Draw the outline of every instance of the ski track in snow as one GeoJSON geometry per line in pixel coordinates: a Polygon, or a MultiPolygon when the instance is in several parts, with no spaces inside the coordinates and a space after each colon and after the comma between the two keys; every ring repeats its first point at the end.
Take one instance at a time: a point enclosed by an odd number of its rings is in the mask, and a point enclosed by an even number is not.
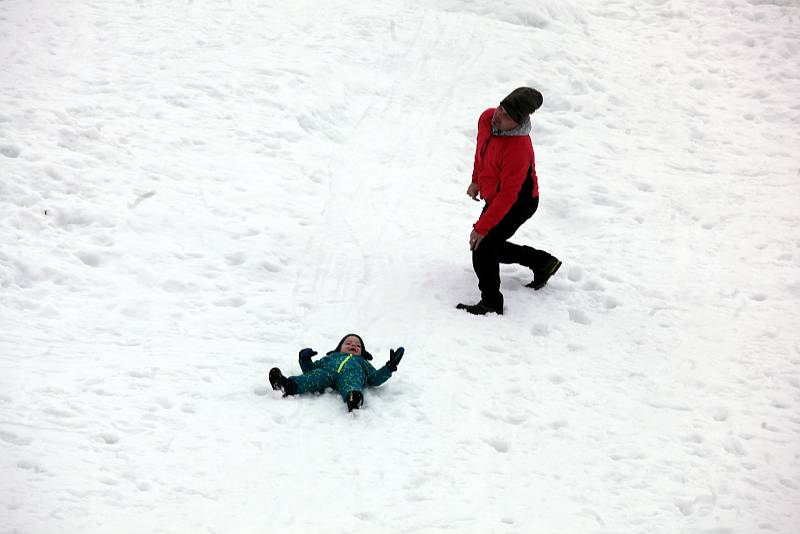
{"type": "Polygon", "coordinates": [[[73,532],[444,532],[745,534],[799,532],[800,518],[800,340],[797,335],[800,259],[798,192],[800,9],[793,1],[506,2],[320,3],[303,0],[286,5],[241,1],[166,5],[98,0],[66,5],[0,1],[0,480],[0,533],[73,532]],[[532,127],[542,199],[539,211],[513,238],[555,252],[565,264],[543,291],[524,288],[532,274],[516,266],[501,267],[506,315],[477,318],[453,310],[456,302],[478,299],[466,241],[480,206],[467,198],[477,116],[517,85],[540,87],[545,99],[532,127]],[[361,332],[378,365],[400,344],[408,350],[397,374],[383,387],[367,391],[364,410],[348,415],[336,393],[282,399],[265,381],[270,366],[297,374],[296,352],[307,345],[323,353],[348,331],[361,332]]]}

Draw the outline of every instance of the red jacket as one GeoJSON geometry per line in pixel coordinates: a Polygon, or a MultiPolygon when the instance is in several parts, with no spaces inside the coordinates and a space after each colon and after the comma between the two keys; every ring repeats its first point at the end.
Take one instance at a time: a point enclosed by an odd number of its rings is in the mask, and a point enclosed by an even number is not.
{"type": "Polygon", "coordinates": [[[489,108],[481,114],[478,123],[477,141],[472,180],[479,185],[480,195],[485,201],[487,206],[473,227],[480,235],[485,235],[504,217],[516,200],[523,185],[529,175],[532,180],[532,197],[539,197],[538,182],[535,171],[535,159],[530,135],[508,136],[492,135],[491,121],[495,108],[489,108]]]}

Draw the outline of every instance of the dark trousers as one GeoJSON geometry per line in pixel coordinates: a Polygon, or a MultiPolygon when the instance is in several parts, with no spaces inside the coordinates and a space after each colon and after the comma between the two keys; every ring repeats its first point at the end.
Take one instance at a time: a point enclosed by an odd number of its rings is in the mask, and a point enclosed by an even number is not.
{"type": "Polygon", "coordinates": [[[514,263],[536,270],[544,265],[552,257],[549,253],[527,246],[514,244],[506,241],[512,237],[519,227],[535,213],[538,207],[538,198],[526,197],[521,195],[501,221],[487,233],[480,243],[478,248],[472,252],[472,261],[474,270],[478,278],[478,286],[481,293],[481,301],[491,307],[503,307],[503,297],[500,291],[499,263],[509,264],[514,263]]]}

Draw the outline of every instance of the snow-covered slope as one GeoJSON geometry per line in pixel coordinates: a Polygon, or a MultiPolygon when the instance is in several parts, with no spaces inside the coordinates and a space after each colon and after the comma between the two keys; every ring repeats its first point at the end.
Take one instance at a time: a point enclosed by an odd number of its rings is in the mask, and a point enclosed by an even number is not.
{"type": "Polygon", "coordinates": [[[461,2],[159,2],[3,0],[0,11],[0,532],[202,532],[715,533],[800,533],[800,340],[797,331],[800,290],[800,179],[795,147],[800,146],[800,6],[794,1],[461,2]],[[518,267],[502,267],[505,316],[474,317],[455,310],[455,303],[479,298],[466,241],[481,207],[467,196],[477,116],[521,84],[543,92],[545,105],[532,118],[542,204],[515,238],[559,255],[565,265],[543,291],[526,289],[531,274],[518,267]],[[393,346],[407,347],[400,370],[386,385],[367,392],[364,410],[348,414],[336,393],[283,399],[265,383],[270,366],[297,373],[296,351],[308,345],[324,353],[349,331],[361,333],[380,366],[393,346]]]}

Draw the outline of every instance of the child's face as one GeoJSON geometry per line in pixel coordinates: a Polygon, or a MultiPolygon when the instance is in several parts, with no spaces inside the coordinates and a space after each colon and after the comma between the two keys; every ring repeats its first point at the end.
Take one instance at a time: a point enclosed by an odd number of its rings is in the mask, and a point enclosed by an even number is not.
{"type": "Polygon", "coordinates": [[[341,348],[341,352],[349,353],[357,355],[361,355],[361,345],[359,339],[355,336],[348,336],[343,342],[341,348]]]}

